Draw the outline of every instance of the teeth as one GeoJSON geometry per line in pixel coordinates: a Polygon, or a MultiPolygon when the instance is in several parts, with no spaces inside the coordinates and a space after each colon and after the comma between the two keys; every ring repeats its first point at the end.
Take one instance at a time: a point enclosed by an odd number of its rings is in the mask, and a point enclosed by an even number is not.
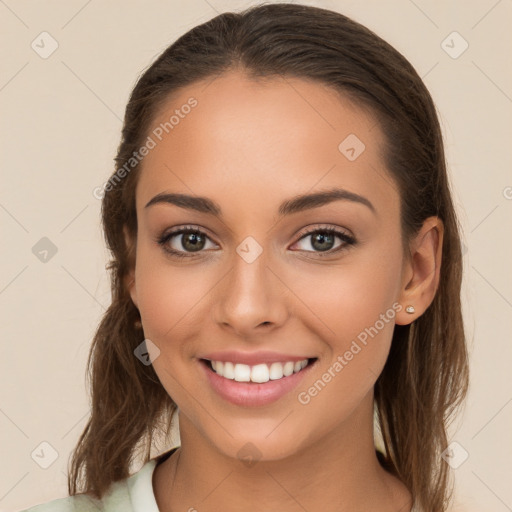
{"type": "Polygon", "coordinates": [[[294,373],[294,363],[292,362],[288,362],[284,364],[283,368],[283,372],[284,376],[288,376],[294,373]]]}
{"type": "Polygon", "coordinates": [[[272,363],[269,370],[269,376],[270,380],[276,380],[282,378],[284,373],[284,369],[282,364],[280,363],[272,363]]]}
{"type": "Polygon", "coordinates": [[[289,361],[284,363],[276,362],[272,363],[270,367],[266,364],[260,364],[252,366],[241,364],[235,364],[231,362],[211,361],[213,369],[217,374],[225,378],[241,382],[247,382],[264,383],[270,380],[277,380],[289,376],[302,370],[308,363],[308,359],[295,362],[289,361]]]}
{"type": "MultiPolygon", "coordinates": [[[[221,367],[218,372],[222,371],[222,375],[226,378],[231,379],[231,380],[235,378],[234,366],[233,363],[229,362],[225,362],[221,367]]],[[[222,362],[219,363],[222,365],[222,362]]]]}
{"type": "Polygon", "coordinates": [[[251,367],[247,365],[241,364],[236,364],[234,368],[234,380],[235,380],[239,382],[249,382],[251,379],[251,367]]]}
{"type": "MultiPolygon", "coordinates": [[[[265,364],[258,364],[260,365],[253,366],[250,371],[250,381],[260,383],[268,382],[269,378],[269,367],[265,364]]],[[[245,366],[247,365],[242,365],[245,366]]]]}

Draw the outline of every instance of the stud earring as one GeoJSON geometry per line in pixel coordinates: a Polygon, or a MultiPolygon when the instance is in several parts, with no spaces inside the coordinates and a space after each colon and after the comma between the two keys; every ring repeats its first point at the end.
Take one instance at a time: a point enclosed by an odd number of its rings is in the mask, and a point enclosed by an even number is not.
{"type": "Polygon", "coordinates": [[[410,314],[411,314],[415,313],[415,309],[414,306],[410,305],[406,307],[405,311],[410,314]]]}

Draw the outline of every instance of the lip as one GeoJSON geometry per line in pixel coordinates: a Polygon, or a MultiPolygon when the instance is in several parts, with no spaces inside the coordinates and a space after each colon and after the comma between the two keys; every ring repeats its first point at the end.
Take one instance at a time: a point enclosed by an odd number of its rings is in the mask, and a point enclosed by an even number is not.
{"type": "MultiPolygon", "coordinates": [[[[265,383],[241,382],[225,378],[220,376],[209,367],[208,363],[202,360],[198,360],[198,364],[205,375],[213,390],[221,397],[225,400],[235,405],[249,407],[263,406],[275,402],[293,390],[316,365],[318,361],[318,358],[300,371],[289,376],[274,380],[270,380],[265,383]]],[[[295,360],[301,360],[299,357],[295,360]]]]}
{"type": "Polygon", "coordinates": [[[207,359],[213,361],[231,362],[235,364],[244,364],[252,366],[259,364],[271,364],[275,362],[285,363],[289,361],[297,362],[306,359],[311,359],[315,356],[301,355],[293,355],[268,351],[249,352],[231,351],[219,351],[203,355],[198,356],[199,359],[207,359]]]}

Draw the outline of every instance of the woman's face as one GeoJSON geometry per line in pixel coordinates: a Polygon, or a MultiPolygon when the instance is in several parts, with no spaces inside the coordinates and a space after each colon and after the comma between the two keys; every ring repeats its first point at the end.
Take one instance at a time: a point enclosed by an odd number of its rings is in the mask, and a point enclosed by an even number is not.
{"type": "Polygon", "coordinates": [[[134,282],[129,291],[140,312],[145,336],[160,352],[152,351],[153,365],[163,386],[179,407],[181,422],[189,431],[181,435],[199,435],[227,456],[238,457],[250,446],[264,460],[280,459],[354,424],[358,415],[372,411],[373,386],[384,365],[389,351],[402,288],[408,276],[401,243],[399,194],[383,164],[381,153],[383,138],[376,121],[321,84],[295,79],[275,79],[258,83],[233,72],[185,88],[162,109],[153,126],[136,193],[138,228],[134,282]],[[305,359],[315,360],[299,372],[277,378],[297,365],[285,364],[305,359]],[[215,374],[204,359],[221,360],[224,376],[215,374]],[[201,233],[167,235],[187,228],[201,233]],[[314,196],[320,192],[338,190],[333,196],[314,196]],[[268,383],[245,382],[246,377],[264,381],[268,383]],[[207,199],[207,208],[198,198],[207,199]],[[243,364],[232,369],[230,363],[243,364]]]}

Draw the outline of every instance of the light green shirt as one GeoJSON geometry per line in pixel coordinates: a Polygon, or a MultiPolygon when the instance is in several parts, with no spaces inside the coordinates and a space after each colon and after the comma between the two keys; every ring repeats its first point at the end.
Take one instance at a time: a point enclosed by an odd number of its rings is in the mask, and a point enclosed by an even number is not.
{"type": "Polygon", "coordinates": [[[113,483],[101,500],[82,494],[56,499],[19,512],[159,512],[153,490],[152,479],[153,473],[158,461],[169,457],[176,448],[146,462],[139,471],[127,478],[113,483]]]}

